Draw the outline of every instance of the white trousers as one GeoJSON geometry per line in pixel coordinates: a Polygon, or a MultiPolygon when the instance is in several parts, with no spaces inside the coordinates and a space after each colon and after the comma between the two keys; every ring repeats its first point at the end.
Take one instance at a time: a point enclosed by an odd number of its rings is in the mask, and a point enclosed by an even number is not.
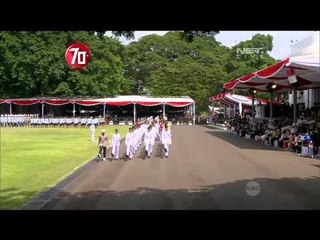
{"type": "Polygon", "coordinates": [[[134,147],[131,145],[126,145],[126,155],[130,158],[132,158],[134,154],[134,147]]]}
{"type": "Polygon", "coordinates": [[[169,154],[169,146],[171,145],[167,144],[163,144],[165,153],[166,156],[170,155],[169,154]]]}
{"type": "Polygon", "coordinates": [[[150,143],[146,143],[145,148],[146,152],[147,150],[147,155],[150,156],[151,156],[153,148],[153,145],[150,143]]]}
{"type": "Polygon", "coordinates": [[[112,149],[112,153],[115,157],[117,160],[119,157],[120,145],[113,144],[112,149]]]}
{"type": "Polygon", "coordinates": [[[95,136],[94,132],[91,132],[91,140],[93,143],[94,139],[94,134],[95,136]]]}

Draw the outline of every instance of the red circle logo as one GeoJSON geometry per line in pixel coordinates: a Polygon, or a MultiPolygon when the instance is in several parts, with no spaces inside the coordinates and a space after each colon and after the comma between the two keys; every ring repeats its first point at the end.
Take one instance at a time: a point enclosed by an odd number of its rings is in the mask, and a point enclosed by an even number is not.
{"type": "Polygon", "coordinates": [[[88,64],[91,58],[91,52],[89,47],[85,44],[78,42],[76,43],[74,43],[70,44],[66,51],[65,56],[67,62],[70,67],[71,68],[77,70],[81,70],[85,68],[88,64]]]}

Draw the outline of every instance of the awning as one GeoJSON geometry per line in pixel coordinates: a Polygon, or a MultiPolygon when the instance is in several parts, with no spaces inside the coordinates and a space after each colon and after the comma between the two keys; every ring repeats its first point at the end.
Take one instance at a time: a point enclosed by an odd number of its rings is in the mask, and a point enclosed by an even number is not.
{"type": "Polygon", "coordinates": [[[75,101],[75,104],[83,106],[94,106],[103,104],[103,102],[91,100],[79,100],[75,101]]]}
{"type": "MultiPolygon", "coordinates": [[[[222,93],[215,96],[211,96],[209,99],[209,101],[214,102],[221,102],[225,104],[230,105],[240,104],[240,103],[245,106],[252,106],[252,98],[249,96],[245,96],[236,94],[226,93],[222,93]]],[[[255,99],[255,104],[259,104],[266,105],[268,100],[259,99],[255,99]]]]}
{"type": "Polygon", "coordinates": [[[41,100],[11,100],[10,102],[13,104],[22,106],[26,106],[33,105],[41,102],[39,101],[41,100]]]}
{"type": "Polygon", "coordinates": [[[224,84],[224,88],[228,90],[237,89],[248,89],[253,88],[259,91],[268,91],[268,85],[272,84],[276,85],[275,91],[287,91],[292,89],[292,85],[290,83],[290,76],[295,75],[297,79],[296,85],[298,90],[302,90],[316,88],[320,88],[320,62],[319,39],[319,32],[312,37],[298,43],[297,46],[293,46],[291,56],[273,65],[261,70],[248,74],[237,79],[224,84]]]}
{"type": "Polygon", "coordinates": [[[130,101],[122,101],[120,102],[106,102],[106,105],[119,107],[120,106],[124,106],[132,104],[132,102],[130,101]]]}
{"type": "Polygon", "coordinates": [[[162,104],[162,102],[156,101],[154,102],[150,101],[152,102],[146,101],[139,101],[135,103],[142,106],[149,106],[147,107],[157,106],[162,104]]]}
{"type": "Polygon", "coordinates": [[[35,104],[42,103],[55,106],[59,106],[69,104],[75,104],[83,106],[110,105],[108,106],[124,106],[132,104],[135,104],[148,107],[162,105],[162,104],[171,106],[176,107],[184,107],[193,104],[194,100],[188,97],[164,98],[157,98],[137,96],[120,96],[113,98],[91,99],[82,99],[84,100],[79,99],[75,100],[65,99],[22,99],[0,99],[0,104],[11,103],[17,105],[26,106],[35,104]]]}
{"type": "Polygon", "coordinates": [[[304,69],[293,67],[290,66],[298,66],[292,61],[290,61],[290,57],[280,62],[262,70],[252,73],[229,82],[224,84],[224,88],[228,90],[237,89],[248,89],[253,88],[259,91],[268,91],[268,84],[275,84],[276,86],[275,91],[287,91],[292,89],[289,80],[288,73],[288,69],[293,69],[298,81],[297,84],[298,89],[301,90],[315,88],[320,88],[320,66],[318,71],[315,71],[313,66],[309,69],[306,65],[304,69]]]}
{"type": "Polygon", "coordinates": [[[72,102],[68,100],[44,100],[43,102],[46,104],[55,106],[59,106],[69,104],[72,102]]]}

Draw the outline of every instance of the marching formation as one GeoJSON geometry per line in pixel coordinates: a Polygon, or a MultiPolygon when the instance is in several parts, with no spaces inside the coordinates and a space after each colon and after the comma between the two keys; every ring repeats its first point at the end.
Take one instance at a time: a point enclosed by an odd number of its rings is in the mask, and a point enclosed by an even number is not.
{"type": "Polygon", "coordinates": [[[50,118],[48,117],[42,118],[38,116],[38,114],[14,114],[9,115],[0,115],[0,123],[1,127],[84,127],[89,126],[93,124],[97,126],[99,125],[99,118],[87,117],[83,118],[77,117],[54,117],[50,118]]]}
{"type": "MultiPolygon", "coordinates": [[[[125,145],[125,157],[129,160],[133,158],[136,154],[139,148],[143,145],[146,156],[149,158],[152,156],[154,147],[157,141],[162,144],[163,153],[167,159],[169,156],[169,148],[172,143],[172,136],[169,124],[161,119],[160,121],[154,120],[147,120],[141,123],[138,123],[132,127],[130,127],[127,134],[126,134],[124,143],[125,145]]],[[[108,144],[108,139],[105,132],[105,129],[103,129],[99,138],[98,143],[99,149],[98,158],[102,158],[105,162],[107,154],[106,151],[108,144]]],[[[112,137],[111,144],[112,147],[111,156],[116,159],[119,159],[120,148],[121,142],[120,143],[121,137],[116,128],[116,130],[112,137]]],[[[94,132],[90,126],[91,140],[94,132]]]]}

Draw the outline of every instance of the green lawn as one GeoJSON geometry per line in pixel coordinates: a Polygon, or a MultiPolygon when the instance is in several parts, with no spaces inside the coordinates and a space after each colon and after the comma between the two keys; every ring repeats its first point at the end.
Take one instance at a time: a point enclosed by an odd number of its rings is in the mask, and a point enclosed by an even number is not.
{"type": "MultiPolygon", "coordinates": [[[[0,209],[17,209],[21,208],[23,204],[32,198],[36,194],[43,190],[52,186],[60,179],[78,166],[92,158],[98,151],[97,143],[101,128],[96,129],[95,142],[90,142],[90,132],[88,128],[1,128],[1,150],[0,154],[1,160],[0,205],[0,209]]],[[[111,137],[114,132],[115,128],[118,128],[122,138],[124,137],[129,127],[127,126],[106,126],[105,128],[109,139],[109,144],[111,144],[111,137]]]]}

